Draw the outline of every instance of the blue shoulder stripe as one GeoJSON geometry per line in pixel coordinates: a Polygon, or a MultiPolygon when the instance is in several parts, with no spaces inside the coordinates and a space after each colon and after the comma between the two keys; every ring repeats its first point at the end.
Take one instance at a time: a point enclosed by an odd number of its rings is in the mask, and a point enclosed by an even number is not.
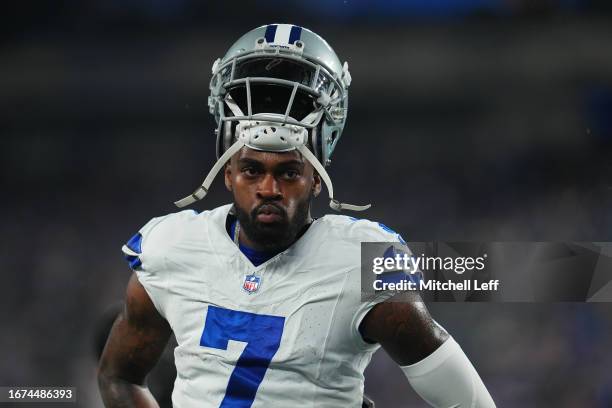
{"type": "Polygon", "coordinates": [[[136,270],[137,268],[141,267],[142,263],[139,257],[135,256],[125,255],[125,258],[128,262],[129,266],[132,270],[136,270]]]}
{"type": "MultiPolygon", "coordinates": [[[[142,242],[142,233],[137,233],[130,238],[126,244],[126,247],[131,251],[136,254],[142,254],[142,247],[141,249],[142,242]]],[[[129,265],[132,270],[136,270],[137,268],[141,267],[142,263],[140,259],[137,255],[125,254],[125,258],[128,262],[129,265]]]]}
{"type": "Polygon", "coordinates": [[[141,245],[142,241],[142,234],[139,232],[130,238],[126,244],[127,247],[134,252],[139,254],[142,253],[141,245]]]}
{"type": "MultiPolygon", "coordinates": [[[[418,285],[421,280],[423,280],[422,271],[407,273],[403,270],[396,270],[382,273],[379,278],[382,282],[389,283],[398,283],[403,280],[407,280],[412,282],[417,285],[418,285]]],[[[383,258],[389,258],[394,259],[398,255],[403,256],[407,254],[400,249],[398,249],[393,246],[389,246],[383,254],[383,258]]]]}

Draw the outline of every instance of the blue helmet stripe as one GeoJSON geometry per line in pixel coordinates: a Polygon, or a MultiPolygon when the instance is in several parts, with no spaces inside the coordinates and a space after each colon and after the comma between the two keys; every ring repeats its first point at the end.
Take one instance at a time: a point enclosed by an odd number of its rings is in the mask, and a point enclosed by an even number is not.
{"type": "Polygon", "coordinates": [[[268,25],[266,29],[265,35],[265,39],[267,43],[273,43],[274,41],[277,28],[277,25],[268,25]]]}
{"type": "Polygon", "coordinates": [[[297,41],[300,40],[302,29],[302,27],[298,26],[292,26],[290,33],[288,44],[293,44],[297,41]]]}

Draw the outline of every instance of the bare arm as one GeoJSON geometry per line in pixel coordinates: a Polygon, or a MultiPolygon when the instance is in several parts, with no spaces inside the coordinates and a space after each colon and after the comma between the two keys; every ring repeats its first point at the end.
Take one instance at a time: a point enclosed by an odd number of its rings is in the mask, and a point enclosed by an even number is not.
{"type": "Polygon", "coordinates": [[[475,369],[461,348],[449,334],[432,319],[423,302],[384,302],[373,307],[361,323],[360,328],[363,337],[380,343],[394,361],[398,363],[415,391],[432,406],[438,408],[447,407],[468,408],[495,408],[495,403],[475,369]]]}
{"type": "Polygon", "coordinates": [[[157,403],[145,384],[145,377],[153,367],[162,353],[170,337],[171,330],[168,324],[156,309],[145,290],[138,280],[134,273],[127,286],[125,308],[115,321],[99,363],[98,372],[98,380],[100,391],[106,408],[159,408],[157,403]]]}
{"type": "Polygon", "coordinates": [[[360,326],[360,331],[363,337],[368,341],[380,343],[394,361],[403,366],[416,363],[433,353],[449,336],[445,330],[434,322],[423,302],[383,302],[373,307],[371,311],[365,316],[360,326]]]}

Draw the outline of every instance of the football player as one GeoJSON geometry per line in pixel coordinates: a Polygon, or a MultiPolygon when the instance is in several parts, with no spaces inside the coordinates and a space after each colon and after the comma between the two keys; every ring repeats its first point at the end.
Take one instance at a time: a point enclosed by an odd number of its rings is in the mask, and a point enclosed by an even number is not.
{"type": "Polygon", "coordinates": [[[360,283],[360,242],[404,242],[400,236],[382,224],[341,215],[328,215],[314,220],[310,212],[311,200],[320,194],[325,183],[333,210],[362,210],[369,207],[342,203],[335,198],[332,183],[326,169],[346,122],[348,89],[351,79],[346,61],[343,65],[327,42],[311,31],[295,25],[275,24],[256,28],[240,38],[212,68],[209,107],[217,122],[217,161],[199,188],[191,195],[175,203],[182,208],[204,197],[216,174],[223,169],[225,184],[234,202],[199,214],[189,209],[150,220],[122,249],[134,272],[128,284],[124,311],[114,324],[99,365],[99,385],[106,407],[157,407],[144,379],[156,362],[172,331],[176,338],[175,361],[177,372],[172,399],[175,408],[230,407],[360,407],[363,401],[364,371],[375,351],[382,346],[404,372],[411,385],[422,398],[434,407],[494,407],[493,400],[460,346],[430,316],[423,302],[391,302],[387,293],[362,303],[360,283]]]}

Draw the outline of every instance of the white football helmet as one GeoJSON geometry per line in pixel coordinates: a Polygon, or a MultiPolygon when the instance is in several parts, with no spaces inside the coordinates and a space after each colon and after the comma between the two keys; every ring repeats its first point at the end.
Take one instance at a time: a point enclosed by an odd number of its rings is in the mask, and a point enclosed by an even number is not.
{"type": "Polygon", "coordinates": [[[205,196],[214,178],[231,156],[244,146],[257,150],[279,152],[298,150],[310,162],[326,184],[330,198],[330,207],[336,210],[348,209],[358,211],[367,209],[371,205],[359,206],[341,203],[333,197],[333,186],[324,166],[329,165],[331,155],[341,135],[347,117],[348,90],[351,80],[347,63],[342,64],[336,54],[325,40],[310,30],[290,24],[273,24],[259,27],[243,35],[228,51],[224,57],[216,60],[213,65],[208,102],[210,113],[214,115],[217,125],[217,161],[199,188],[191,195],[174,203],[179,207],[187,206],[205,196]]]}

